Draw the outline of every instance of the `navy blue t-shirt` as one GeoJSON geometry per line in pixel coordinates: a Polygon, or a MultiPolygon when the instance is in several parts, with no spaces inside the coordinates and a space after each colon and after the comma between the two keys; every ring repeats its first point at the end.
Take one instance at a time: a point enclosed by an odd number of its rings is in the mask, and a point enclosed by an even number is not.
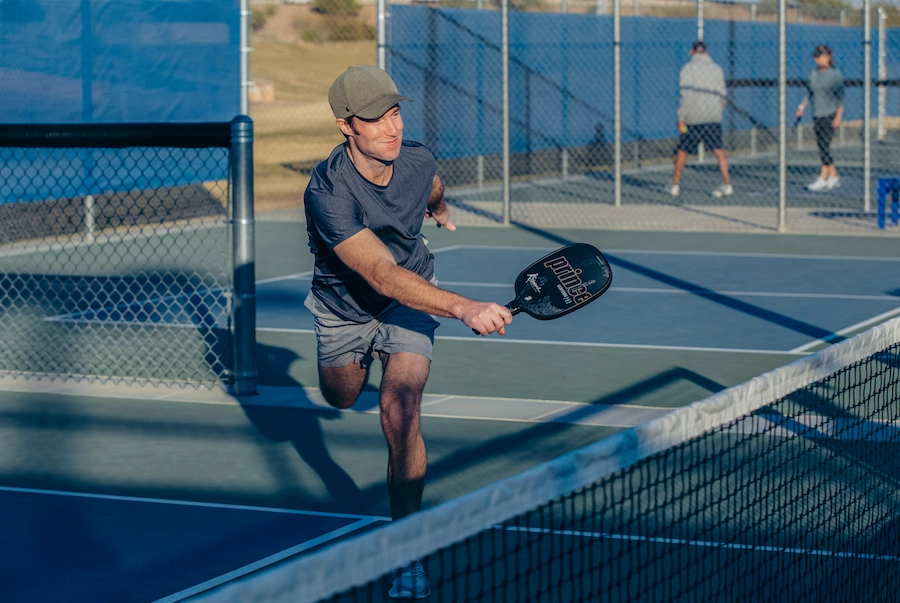
{"type": "Polygon", "coordinates": [[[366,322],[386,308],[391,299],[379,294],[360,276],[344,264],[333,251],[335,246],[365,228],[370,229],[388,248],[399,265],[429,280],[433,275],[433,257],[425,245],[420,233],[436,169],[434,157],[422,144],[404,140],[399,156],[393,163],[393,172],[390,182],[385,186],[376,185],[362,176],[350,160],[345,143],[336,147],[328,158],[316,167],[304,195],[305,210],[310,250],[316,256],[312,293],[338,316],[353,322],[366,322]]]}

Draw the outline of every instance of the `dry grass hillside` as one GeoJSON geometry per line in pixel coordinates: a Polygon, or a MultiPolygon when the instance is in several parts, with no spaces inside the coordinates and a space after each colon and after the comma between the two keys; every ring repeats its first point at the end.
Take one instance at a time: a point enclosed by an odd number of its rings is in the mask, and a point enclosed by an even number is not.
{"type": "MultiPolygon", "coordinates": [[[[350,65],[374,64],[376,60],[376,44],[374,40],[342,42],[311,42],[303,39],[313,37],[309,32],[322,24],[323,16],[313,11],[310,5],[270,5],[273,12],[266,18],[264,27],[252,33],[250,63],[251,79],[257,83],[258,91],[274,92],[274,99],[270,96],[261,101],[251,100],[250,112],[255,124],[255,178],[257,210],[263,212],[302,206],[302,193],[308,181],[308,166],[326,157],[332,148],[342,140],[327,102],[327,91],[334,79],[350,65]]],[[[374,5],[362,7],[356,18],[361,21],[375,23],[374,5]]]]}

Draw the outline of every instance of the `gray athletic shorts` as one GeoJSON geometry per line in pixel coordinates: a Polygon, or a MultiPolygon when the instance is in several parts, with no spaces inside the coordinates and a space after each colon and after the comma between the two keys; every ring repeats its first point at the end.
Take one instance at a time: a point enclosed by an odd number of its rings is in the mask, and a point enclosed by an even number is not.
{"type": "Polygon", "coordinates": [[[393,302],[375,318],[365,323],[349,322],[335,315],[311,293],[307,296],[304,306],[314,315],[319,366],[331,368],[341,367],[356,362],[366,366],[370,363],[375,352],[395,353],[408,352],[419,354],[431,359],[435,330],[440,324],[430,315],[393,302]]]}

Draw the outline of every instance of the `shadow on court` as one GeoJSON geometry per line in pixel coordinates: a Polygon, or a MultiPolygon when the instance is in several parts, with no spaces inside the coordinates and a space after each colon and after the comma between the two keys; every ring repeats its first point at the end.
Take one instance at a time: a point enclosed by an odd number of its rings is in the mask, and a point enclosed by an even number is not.
{"type": "MultiPolygon", "coordinates": [[[[334,503],[334,511],[341,512],[366,514],[368,510],[365,496],[353,479],[332,457],[328,450],[322,426],[323,421],[340,420],[340,411],[327,409],[317,410],[283,407],[253,405],[253,397],[237,397],[246,416],[261,435],[274,442],[289,443],[303,461],[318,475],[334,503]]],[[[301,384],[288,375],[289,366],[301,357],[294,352],[280,347],[257,344],[258,366],[265,367],[260,379],[273,378],[280,384],[295,387],[298,402],[308,402],[301,384]]],[[[273,476],[281,483],[288,486],[294,481],[294,473],[277,458],[267,458],[266,461],[273,476]]]]}
{"type": "MultiPolygon", "coordinates": [[[[613,254],[604,253],[610,265],[625,269],[686,292],[692,295],[697,295],[733,310],[761,319],[810,337],[836,343],[845,339],[831,331],[720,293],[622,258],[613,254]]],[[[534,234],[561,245],[567,245],[577,242],[534,227],[514,221],[513,226],[534,234]]]]}

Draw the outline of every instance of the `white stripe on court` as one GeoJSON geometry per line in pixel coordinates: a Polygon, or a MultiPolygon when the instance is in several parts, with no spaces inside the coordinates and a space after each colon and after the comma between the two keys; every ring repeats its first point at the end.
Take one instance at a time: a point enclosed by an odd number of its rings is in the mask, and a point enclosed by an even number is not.
{"type": "MultiPolygon", "coordinates": [[[[491,338],[473,335],[471,337],[449,336],[435,336],[436,340],[461,341],[479,343],[569,346],[623,349],[639,349],[673,351],[689,351],[704,352],[791,355],[808,355],[804,352],[777,350],[701,347],[653,345],[645,344],[626,344],[583,342],[573,342],[542,340],[510,339],[491,338]]],[[[256,332],[290,333],[301,334],[315,334],[313,329],[298,329],[267,327],[259,327],[256,332]]]]}
{"type": "Polygon", "coordinates": [[[35,240],[13,243],[0,247],[0,257],[10,257],[95,246],[103,244],[135,240],[141,238],[147,238],[170,235],[174,232],[179,234],[193,231],[228,226],[223,218],[202,218],[202,223],[197,223],[180,225],[176,222],[172,223],[163,222],[155,225],[147,225],[137,226],[138,232],[126,232],[102,233],[96,234],[93,241],[86,239],[84,233],[77,233],[70,235],[70,240],[62,242],[55,239],[51,241],[43,240],[35,240]],[[161,225],[171,229],[162,234],[156,229],[161,225]],[[82,240],[75,240],[80,236],[82,240]]]}
{"type": "MultiPolygon", "coordinates": [[[[314,275],[314,270],[290,274],[277,277],[272,277],[255,281],[257,285],[286,280],[311,280],[314,275]]],[[[430,250],[432,254],[436,253],[455,250],[460,248],[460,245],[453,245],[451,246],[445,247],[433,250],[430,250]]]]}
{"type": "Polygon", "coordinates": [[[326,512],[317,512],[300,510],[205,502],[126,496],[51,490],[0,486],[0,491],[95,499],[129,502],[136,502],[166,505],[198,507],[283,514],[299,515],[379,521],[391,521],[390,517],[386,517],[326,512]]]}
{"type": "Polygon", "coordinates": [[[472,335],[472,337],[442,336],[436,336],[435,339],[466,341],[479,341],[483,343],[508,344],[549,345],[584,347],[657,350],[674,351],[685,351],[729,353],[792,355],[804,355],[808,353],[779,350],[772,350],[729,348],[654,345],[636,344],[625,344],[582,342],[573,342],[538,340],[510,339],[491,338],[472,335]]]}
{"type": "Polygon", "coordinates": [[[508,531],[559,535],[598,539],[604,539],[665,544],[674,544],[725,549],[750,550],[748,551],[846,558],[895,562],[900,561],[900,556],[892,555],[835,551],[801,548],[793,548],[765,545],[756,545],[659,537],[579,531],[575,530],[553,530],[545,528],[536,528],[512,526],[495,526],[495,528],[508,531]]]}
{"type": "Polygon", "coordinates": [[[889,311],[847,327],[836,332],[830,336],[821,339],[817,339],[808,343],[793,349],[788,353],[810,353],[811,349],[820,345],[831,344],[837,339],[853,334],[875,324],[879,324],[899,313],[900,313],[900,306],[889,311]]]}
{"type": "Polygon", "coordinates": [[[152,603],[175,603],[183,600],[274,564],[311,548],[336,540],[341,537],[350,534],[378,521],[374,518],[370,520],[360,520],[348,526],[334,530],[324,535],[300,544],[264,558],[240,568],[155,601],[152,603]]]}
{"type": "MultiPolygon", "coordinates": [[[[604,254],[664,255],[669,256],[700,256],[723,257],[744,257],[766,259],[800,259],[838,261],[844,260],[855,261],[900,262],[900,257],[888,256],[883,257],[873,256],[851,256],[808,254],[780,254],[749,252],[739,252],[656,250],[615,249],[605,249],[601,250],[604,254]]],[[[507,250],[552,251],[554,247],[521,247],[485,245],[459,245],[454,248],[494,250],[500,251],[507,250]]]]}
{"type": "MultiPolygon", "coordinates": [[[[764,297],[826,299],[840,299],[878,301],[895,301],[900,302],[900,297],[889,295],[863,295],[843,294],[795,293],[746,291],[719,291],[704,289],[658,288],[623,287],[610,287],[607,291],[637,293],[672,294],[688,294],[702,296],[764,297]]],[[[441,286],[448,286],[482,288],[511,288],[511,284],[445,281],[440,281],[441,286]]]]}

